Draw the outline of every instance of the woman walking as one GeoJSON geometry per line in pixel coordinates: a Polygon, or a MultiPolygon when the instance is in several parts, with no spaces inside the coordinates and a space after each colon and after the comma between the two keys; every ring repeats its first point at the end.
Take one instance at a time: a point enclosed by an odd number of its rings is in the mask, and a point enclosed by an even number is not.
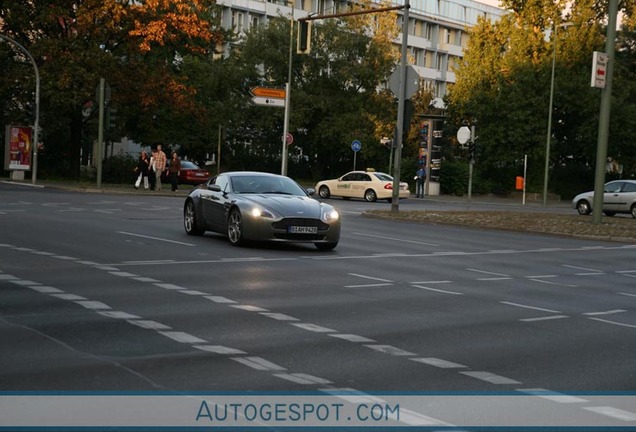
{"type": "Polygon", "coordinates": [[[171,159],[169,165],[169,174],[170,180],[172,187],[172,191],[174,192],[178,190],[178,177],[181,167],[180,160],[176,152],[172,152],[171,159]]]}
{"type": "Polygon", "coordinates": [[[147,151],[142,151],[139,158],[138,163],[136,170],[139,174],[139,175],[135,184],[135,188],[138,189],[143,178],[144,189],[147,190],[149,189],[149,177],[150,161],[146,152],[147,151]]]}

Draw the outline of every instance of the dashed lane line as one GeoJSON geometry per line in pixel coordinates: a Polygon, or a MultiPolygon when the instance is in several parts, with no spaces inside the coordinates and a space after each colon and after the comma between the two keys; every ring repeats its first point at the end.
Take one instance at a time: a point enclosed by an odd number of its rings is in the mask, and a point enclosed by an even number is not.
{"type": "Polygon", "coordinates": [[[529,309],[558,314],[562,313],[563,312],[559,311],[534,306],[521,304],[512,302],[505,301],[501,301],[500,303],[516,307],[529,309]]]}

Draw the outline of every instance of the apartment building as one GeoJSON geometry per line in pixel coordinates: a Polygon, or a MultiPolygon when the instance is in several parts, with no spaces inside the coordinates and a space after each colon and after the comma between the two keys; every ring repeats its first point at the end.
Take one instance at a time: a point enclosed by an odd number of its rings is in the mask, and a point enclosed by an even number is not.
{"type": "MultiPolygon", "coordinates": [[[[431,90],[435,97],[444,97],[447,91],[448,85],[455,82],[455,75],[452,70],[462,56],[468,41],[467,27],[474,25],[480,16],[496,22],[507,11],[471,0],[410,0],[409,22],[408,53],[410,58],[414,59],[414,67],[422,78],[421,85],[431,90]]],[[[271,17],[290,14],[292,5],[294,9],[293,14],[296,19],[312,14],[319,15],[328,15],[347,11],[350,2],[334,0],[218,0],[217,4],[222,6],[222,24],[224,28],[232,28],[239,34],[246,32],[253,26],[266,24],[271,17]]],[[[392,3],[396,6],[405,4],[403,0],[397,0],[392,3]]],[[[401,33],[394,42],[401,45],[402,37],[401,33]]]]}

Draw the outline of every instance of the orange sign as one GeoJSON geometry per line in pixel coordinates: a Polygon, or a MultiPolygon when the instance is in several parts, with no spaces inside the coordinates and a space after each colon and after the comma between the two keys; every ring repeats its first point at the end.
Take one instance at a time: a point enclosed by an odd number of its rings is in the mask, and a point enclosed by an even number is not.
{"type": "Polygon", "coordinates": [[[285,89],[276,88],[270,87],[255,87],[251,89],[252,95],[256,97],[276,98],[281,99],[285,99],[286,95],[285,89]]]}

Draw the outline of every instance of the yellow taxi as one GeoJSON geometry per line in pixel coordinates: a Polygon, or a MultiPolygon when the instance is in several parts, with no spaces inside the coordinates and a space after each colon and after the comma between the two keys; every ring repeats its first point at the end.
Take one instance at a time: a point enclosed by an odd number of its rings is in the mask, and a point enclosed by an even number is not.
{"type": "MultiPolygon", "coordinates": [[[[317,183],[315,188],[321,198],[326,199],[332,197],[342,197],[343,199],[358,198],[362,198],[369,202],[376,202],[378,199],[391,201],[393,194],[393,177],[385,173],[369,170],[365,171],[352,171],[344,175],[337,179],[328,180],[324,180],[317,183]]],[[[408,184],[404,182],[400,182],[399,193],[399,199],[407,199],[410,195],[408,184]]]]}

